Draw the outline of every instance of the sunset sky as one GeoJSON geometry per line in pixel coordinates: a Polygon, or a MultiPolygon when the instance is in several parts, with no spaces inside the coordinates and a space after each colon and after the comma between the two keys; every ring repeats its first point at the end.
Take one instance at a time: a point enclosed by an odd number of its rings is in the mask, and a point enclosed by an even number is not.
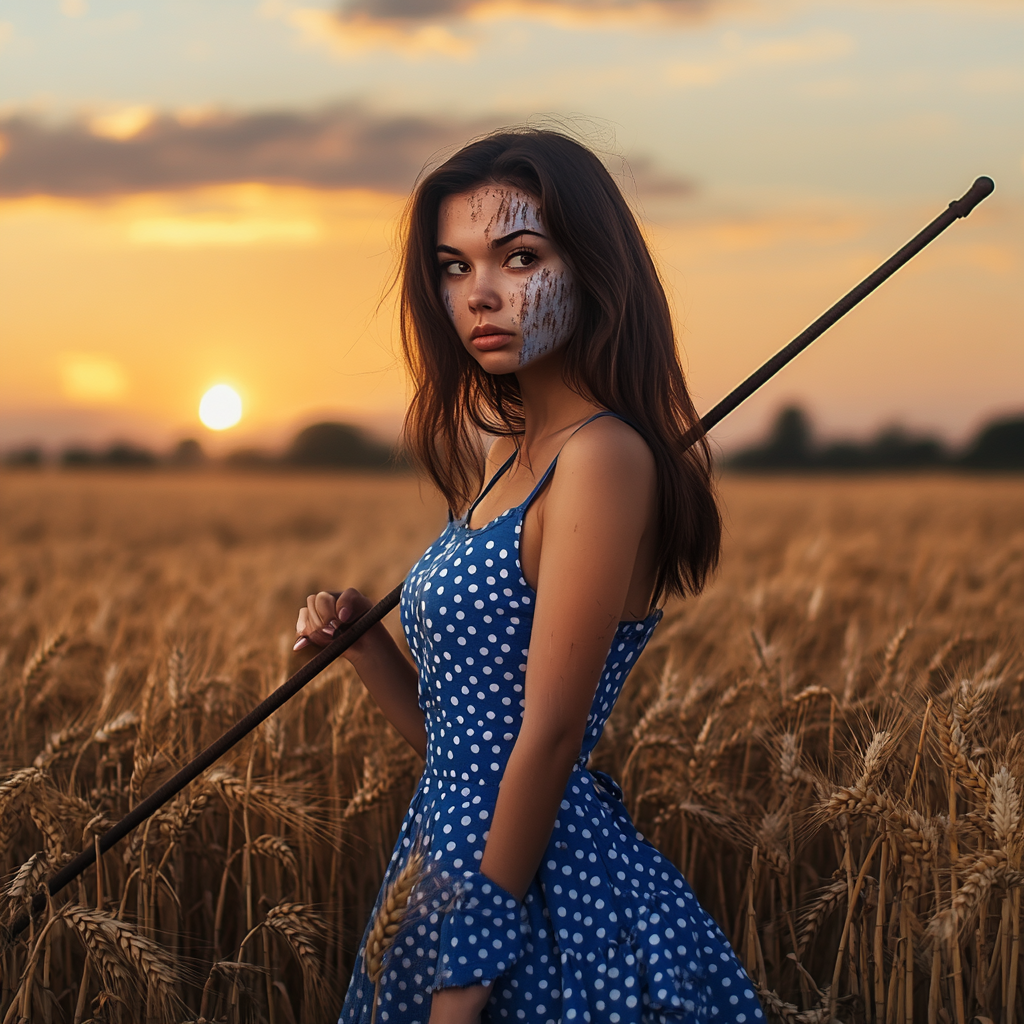
{"type": "Polygon", "coordinates": [[[0,449],[35,440],[51,445],[130,438],[161,447],[193,435],[211,450],[282,442],[300,425],[329,416],[393,430],[402,416],[405,388],[387,293],[398,216],[419,169],[486,129],[521,121],[568,126],[600,151],[638,209],[670,291],[697,407],[707,408],[985,173],[996,179],[997,192],[830,332],[716,433],[726,449],[760,432],[783,402],[800,400],[825,433],[866,433],[895,421],[960,440],[990,415],[1024,411],[1024,0],[353,0],[335,5],[310,0],[15,0],[0,6],[0,449]],[[236,388],[245,406],[240,424],[216,436],[197,420],[199,397],[220,382],[236,388]]]}

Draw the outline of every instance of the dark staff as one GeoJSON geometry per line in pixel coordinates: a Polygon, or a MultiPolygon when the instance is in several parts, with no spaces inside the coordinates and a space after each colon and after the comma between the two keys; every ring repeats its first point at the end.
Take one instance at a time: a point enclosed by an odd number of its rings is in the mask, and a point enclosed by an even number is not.
{"type": "MultiPolygon", "coordinates": [[[[104,853],[141,824],[286,702],[398,605],[402,588],[401,583],[325,647],[276,690],[99,838],[98,843],[87,847],[49,880],[47,886],[50,896],[55,895],[96,861],[97,849],[104,853]]],[[[709,431],[836,322],[956,220],[967,216],[995,187],[991,177],[978,178],[964,196],[950,203],[948,208],[884,263],[848,293],[785,347],[773,356],[706,414],[686,438],[690,444],[709,431]]],[[[8,937],[13,938],[28,926],[29,914],[23,914],[12,923],[8,937]]],[[[30,913],[35,915],[46,906],[46,895],[38,893],[33,896],[30,913]]]]}

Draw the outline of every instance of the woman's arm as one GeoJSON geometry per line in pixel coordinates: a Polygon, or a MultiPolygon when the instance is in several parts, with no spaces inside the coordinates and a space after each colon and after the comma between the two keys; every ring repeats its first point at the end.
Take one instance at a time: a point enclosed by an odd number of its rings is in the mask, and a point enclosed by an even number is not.
{"type": "MultiPolygon", "coordinates": [[[[426,752],[426,733],[424,715],[418,704],[418,672],[382,624],[378,623],[342,655],[350,662],[382,712],[422,758],[426,752]]],[[[299,637],[295,650],[303,650],[311,643],[321,647],[330,643],[340,627],[367,611],[372,604],[360,591],[351,588],[341,593],[322,592],[308,597],[306,606],[300,610],[296,627],[299,637]]],[[[514,444],[509,438],[499,438],[491,446],[486,459],[485,479],[489,479],[512,451],[514,444]]]]}
{"type": "Polygon", "coordinates": [[[520,732],[505,769],[480,870],[511,893],[522,899],[535,875],[548,842],[574,761],[579,755],[594,694],[624,606],[644,532],[656,526],[656,471],[653,455],[638,434],[620,421],[604,419],[577,433],[563,449],[544,504],[537,595],[526,674],[524,715],[520,732]]]}
{"type": "MultiPolygon", "coordinates": [[[[387,718],[422,758],[426,752],[426,732],[424,715],[418,704],[418,675],[416,669],[401,650],[382,623],[377,623],[342,655],[351,663],[373,699],[387,718]]],[[[296,627],[300,639],[295,646],[302,650],[301,638],[321,647],[327,645],[343,625],[369,610],[373,603],[360,592],[352,588],[340,593],[323,592],[307,597],[307,605],[300,610],[296,627]]]]}

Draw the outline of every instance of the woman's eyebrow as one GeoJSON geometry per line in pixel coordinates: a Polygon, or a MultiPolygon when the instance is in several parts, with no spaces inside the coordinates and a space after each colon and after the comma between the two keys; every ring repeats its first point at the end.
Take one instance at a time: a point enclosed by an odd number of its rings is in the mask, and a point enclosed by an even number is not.
{"type": "MultiPolygon", "coordinates": [[[[527,229],[520,229],[500,237],[494,240],[490,243],[490,248],[495,249],[500,248],[514,239],[524,235],[532,235],[547,240],[549,237],[540,232],[527,229]]],[[[444,244],[438,244],[436,247],[436,252],[458,256],[463,256],[462,251],[455,247],[444,244]]]]}
{"type": "Polygon", "coordinates": [[[491,248],[499,248],[507,244],[512,240],[522,235],[532,235],[547,240],[547,236],[540,232],[527,229],[520,229],[500,237],[491,242],[491,248]]]}

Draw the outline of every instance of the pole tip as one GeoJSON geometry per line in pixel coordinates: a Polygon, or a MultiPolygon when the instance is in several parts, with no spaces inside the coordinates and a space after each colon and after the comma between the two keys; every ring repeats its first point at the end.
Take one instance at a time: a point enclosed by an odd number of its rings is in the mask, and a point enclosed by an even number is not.
{"type": "Polygon", "coordinates": [[[994,192],[995,184],[993,179],[987,176],[979,176],[970,188],[960,199],[953,201],[950,205],[959,219],[968,216],[978,204],[994,192]]]}

